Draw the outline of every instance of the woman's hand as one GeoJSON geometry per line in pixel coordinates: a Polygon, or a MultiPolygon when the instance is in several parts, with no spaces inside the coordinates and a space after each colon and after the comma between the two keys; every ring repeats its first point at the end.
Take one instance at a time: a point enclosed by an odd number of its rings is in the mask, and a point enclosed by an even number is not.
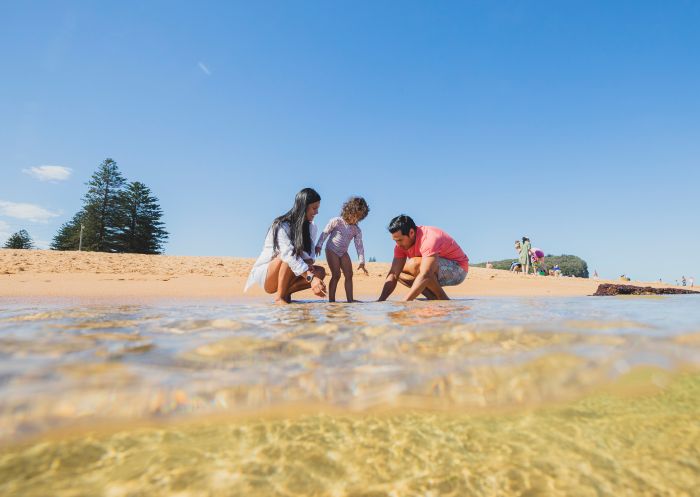
{"type": "Polygon", "coordinates": [[[315,248],[315,252],[316,256],[319,256],[321,252],[321,248],[320,246],[316,246],[315,248]]]}
{"type": "Polygon", "coordinates": [[[363,262],[364,263],[360,263],[358,267],[358,271],[361,270],[363,271],[365,275],[370,275],[365,267],[365,263],[363,262]]]}
{"type": "Polygon", "coordinates": [[[317,296],[322,297],[326,297],[326,287],[324,283],[321,279],[314,275],[311,281],[311,289],[313,293],[317,296]]]}

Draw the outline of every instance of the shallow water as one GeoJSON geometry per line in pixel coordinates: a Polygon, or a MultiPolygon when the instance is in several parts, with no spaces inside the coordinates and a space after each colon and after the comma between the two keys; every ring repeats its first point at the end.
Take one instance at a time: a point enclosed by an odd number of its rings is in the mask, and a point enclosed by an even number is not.
{"type": "Polygon", "coordinates": [[[58,302],[0,302],[0,495],[656,495],[700,495],[700,304],[693,296],[624,298],[480,299],[433,303],[301,304],[284,307],[256,304],[166,302],[128,305],[58,302]]]}

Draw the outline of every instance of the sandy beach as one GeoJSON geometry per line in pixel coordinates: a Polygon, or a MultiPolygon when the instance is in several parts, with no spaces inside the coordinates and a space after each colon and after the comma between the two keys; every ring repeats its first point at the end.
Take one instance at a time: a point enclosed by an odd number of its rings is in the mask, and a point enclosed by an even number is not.
{"type": "MultiPolygon", "coordinates": [[[[246,293],[242,291],[254,259],[230,257],[209,257],[96,253],[92,252],[64,252],[44,250],[7,250],[0,250],[0,297],[124,298],[243,299],[268,297],[262,289],[255,287],[246,293]]],[[[501,270],[472,267],[465,282],[458,286],[448,288],[447,293],[452,297],[483,296],[584,296],[593,294],[599,284],[613,281],[560,277],[527,277],[501,270]]],[[[354,279],[355,293],[358,299],[374,300],[379,295],[389,263],[367,263],[369,276],[356,273],[354,279]]],[[[310,291],[295,294],[296,299],[316,299],[310,291]]],[[[406,289],[400,286],[391,299],[400,299],[405,293],[406,289]]],[[[656,283],[631,281],[630,284],[642,284],[652,286],[669,286],[656,283]]],[[[338,299],[345,298],[341,285],[338,299]]]]}

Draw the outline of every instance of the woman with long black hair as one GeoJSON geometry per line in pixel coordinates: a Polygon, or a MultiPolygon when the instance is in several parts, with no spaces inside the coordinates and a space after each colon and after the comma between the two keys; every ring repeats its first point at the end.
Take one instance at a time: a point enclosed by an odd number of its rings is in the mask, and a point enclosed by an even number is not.
{"type": "Polygon", "coordinates": [[[262,251],[252,269],[244,291],[257,283],[269,294],[275,294],[275,303],[289,303],[293,293],[310,288],[318,297],[326,297],[326,288],[324,283],[325,271],[322,267],[314,265],[314,253],[313,246],[316,236],[317,228],[313,221],[319,210],[321,197],[313,188],[304,188],[296,194],[294,205],[288,212],[276,218],[268,231],[262,251]]]}

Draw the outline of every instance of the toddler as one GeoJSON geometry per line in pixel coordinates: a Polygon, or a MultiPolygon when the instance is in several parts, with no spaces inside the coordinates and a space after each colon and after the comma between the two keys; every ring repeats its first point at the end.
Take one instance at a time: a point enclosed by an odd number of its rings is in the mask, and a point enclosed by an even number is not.
{"type": "Polygon", "coordinates": [[[342,205],[341,216],[332,218],[328,223],[316,244],[315,251],[316,255],[320,254],[324,241],[328,239],[326,246],[326,257],[331,273],[331,277],[328,288],[329,302],[335,302],[336,289],[342,272],[344,276],[346,297],[348,302],[353,302],[353,287],[352,278],[353,274],[352,265],[348,250],[351,241],[354,240],[360,263],[358,269],[368,273],[365,267],[364,249],[362,242],[362,233],[357,223],[367,217],[370,209],[364,198],[360,197],[352,197],[342,205]]]}

